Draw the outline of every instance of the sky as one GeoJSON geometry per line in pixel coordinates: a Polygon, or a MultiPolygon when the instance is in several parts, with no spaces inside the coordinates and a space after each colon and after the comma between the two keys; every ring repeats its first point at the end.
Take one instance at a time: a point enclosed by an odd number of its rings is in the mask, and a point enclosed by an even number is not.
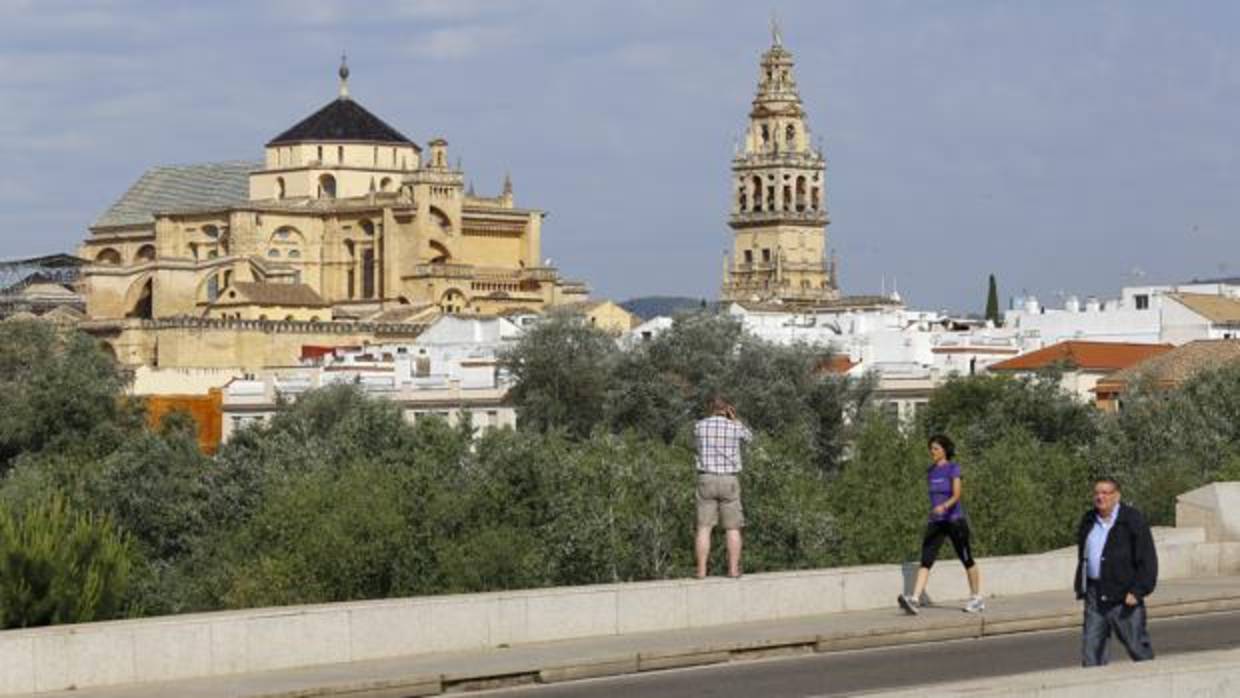
{"type": "Polygon", "coordinates": [[[1161,0],[776,0],[758,4],[699,0],[428,0],[189,2],[0,0],[0,259],[74,250],[92,222],[146,170],[157,165],[261,158],[265,142],[336,97],[339,56],[347,52],[352,97],[420,145],[441,135],[480,195],[496,194],[510,171],[518,206],[547,210],[542,251],[569,278],[586,280],[596,296],[620,300],[645,295],[717,296],[723,252],[729,249],[730,157],[756,90],[759,56],[770,46],[772,12],[778,17],[813,132],[823,138],[827,159],[828,246],[838,254],[840,287],[848,295],[897,290],[911,308],[981,313],[992,272],[1003,300],[1032,293],[1053,308],[1067,295],[1115,297],[1122,286],[1240,275],[1240,40],[1240,4],[1227,0],[1174,3],[1161,0]]]}

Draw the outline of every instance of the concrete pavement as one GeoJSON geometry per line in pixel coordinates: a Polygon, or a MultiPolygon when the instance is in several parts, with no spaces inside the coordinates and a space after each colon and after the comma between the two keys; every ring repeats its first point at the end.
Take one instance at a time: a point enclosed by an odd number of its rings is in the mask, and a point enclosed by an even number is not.
{"type": "MultiPolygon", "coordinates": [[[[310,696],[417,696],[536,683],[552,683],[578,679],[720,663],[743,659],[913,644],[935,640],[973,638],[1079,626],[1081,609],[1068,590],[988,599],[988,610],[979,616],[962,613],[958,604],[929,607],[918,617],[908,617],[895,608],[885,609],[817,615],[720,626],[524,644],[478,651],[426,654],[405,657],[217,677],[38,693],[41,698],[142,698],[174,695],[189,698],[306,698],[310,696]]],[[[1149,601],[1150,617],[1167,617],[1240,609],[1240,576],[1175,579],[1163,582],[1149,601]]]]}

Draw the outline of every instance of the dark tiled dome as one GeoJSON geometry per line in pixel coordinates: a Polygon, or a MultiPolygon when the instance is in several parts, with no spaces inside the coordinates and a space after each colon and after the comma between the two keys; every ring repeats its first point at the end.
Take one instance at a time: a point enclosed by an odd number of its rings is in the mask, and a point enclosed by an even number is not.
{"type": "Polygon", "coordinates": [[[266,145],[271,146],[280,144],[312,141],[397,143],[407,145],[413,145],[410,140],[379,118],[349,98],[343,97],[333,101],[273,139],[266,145]]]}

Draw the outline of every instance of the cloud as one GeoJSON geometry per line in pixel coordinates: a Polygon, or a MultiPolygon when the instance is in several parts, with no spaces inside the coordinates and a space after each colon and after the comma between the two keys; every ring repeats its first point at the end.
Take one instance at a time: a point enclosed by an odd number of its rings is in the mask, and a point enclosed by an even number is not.
{"type": "Polygon", "coordinates": [[[511,48],[518,43],[519,34],[514,28],[505,26],[471,25],[463,25],[438,29],[416,36],[410,45],[410,51],[414,56],[435,61],[450,61],[467,59],[484,53],[511,48]]]}

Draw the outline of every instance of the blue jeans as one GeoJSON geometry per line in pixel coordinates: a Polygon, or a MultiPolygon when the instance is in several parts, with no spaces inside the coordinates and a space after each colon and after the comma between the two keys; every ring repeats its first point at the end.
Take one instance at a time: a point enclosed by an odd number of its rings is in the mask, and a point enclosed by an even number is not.
{"type": "Polygon", "coordinates": [[[1118,637],[1133,661],[1143,661],[1153,659],[1154,653],[1149,635],[1146,628],[1146,610],[1143,602],[1130,608],[1121,601],[1117,603],[1104,603],[1099,600],[1097,587],[1091,584],[1087,588],[1084,609],[1084,621],[1082,641],[1082,665],[1088,667],[1108,664],[1107,646],[1112,631],[1118,637]]]}

